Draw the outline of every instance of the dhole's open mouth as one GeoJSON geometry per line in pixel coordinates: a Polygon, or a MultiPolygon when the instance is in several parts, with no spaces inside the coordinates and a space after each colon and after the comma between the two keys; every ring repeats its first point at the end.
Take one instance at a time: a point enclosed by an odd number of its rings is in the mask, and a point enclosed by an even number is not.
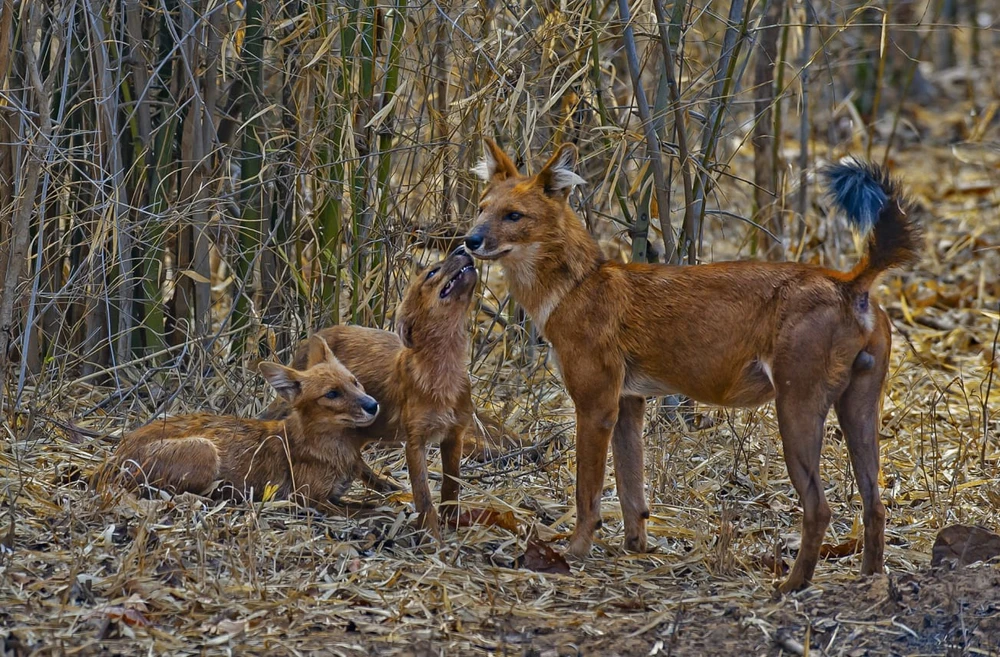
{"type": "Polygon", "coordinates": [[[439,296],[442,299],[448,298],[457,287],[463,290],[471,289],[472,285],[465,285],[465,283],[475,281],[477,274],[474,265],[470,258],[470,262],[461,268],[456,274],[451,277],[440,291],[439,296]]]}
{"type": "Polygon", "coordinates": [[[367,414],[367,412],[364,416],[355,419],[355,426],[359,428],[367,427],[373,424],[377,417],[378,413],[372,414],[367,414]]]}
{"type": "Polygon", "coordinates": [[[496,260],[506,255],[512,251],[512,247],[508,247],[506,248],[497,250],[492,252],[471,251],[470,253],[476,258],[484,260],[496,260]]]}

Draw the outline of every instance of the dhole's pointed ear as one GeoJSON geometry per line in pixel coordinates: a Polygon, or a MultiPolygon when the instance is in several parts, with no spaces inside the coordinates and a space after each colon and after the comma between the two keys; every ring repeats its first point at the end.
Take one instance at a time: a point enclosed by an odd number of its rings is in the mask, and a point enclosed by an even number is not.
{"type": "Polygon", "coordinates": [[[264,362],[259,365],[259,370],[264,377],[280,396],[289,402],[294,402],[301,392],[301,386],[298,373],[296,370],[271,362],[264,362]]]}
{"type": "Polygon", "coordinates": [[[578,159],[578,149],[573,143],[563,143],[555,152],[536,177],[537,182],[543,187],[546,194],[556,198],[566,198],[574,186],[584,184],[585,180],[575,172],[578,159]]]}
{"type": "Polygon", "coordinates": [[[333,353],[325,339],[317,335],[312,335],[308,342],[308,348],[307,369],[319,364],[324,363],[339,363],[339,361],[333,353]]]}
{"type": "Polygon", "coordinates": [[[488,138],[484,138],[484,156],[471,171],[485,182],[501,181],[518,175],[517,169],[513,162],[503,150],[499,148],[495,142],[488,138]]]}

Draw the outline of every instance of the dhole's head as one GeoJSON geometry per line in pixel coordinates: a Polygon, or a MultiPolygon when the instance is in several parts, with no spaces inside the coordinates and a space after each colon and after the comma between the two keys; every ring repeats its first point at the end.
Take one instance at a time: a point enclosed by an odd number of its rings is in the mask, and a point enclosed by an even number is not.
{"type": "Polygon", "coordinates": [[[425,267],[414,275],[396,312],[396,324],[397,332],[406,347],[441,343],[434,336],[445,337],[466,330],[465,323],[477,280],[477,274],[472,258],[463,247],[459,247],[442,261],[425,267]]]}
{"type": "Polygon", "coordinates": [[[538,244],[560,244],[570,232],[582,230],[579,219],[568,209],[567,198],[573,187],[585,181],[575,172],[578,152],[572,143],[563,143],[535,176],[522,176],[512,161],[493,141],[486,139],[484,158],[474,170],[487,184],[479,205],[478,218],[465,240],[466,247],[474,257],[490,260],[500,259],[502,263],[511,264],[537,257],[538,244]]]}
{"type": "Polygon", "coordinates": [[[379,404],[374,398],[366,394],[358,380],[335,356],[324,339],[314,335],[309,340],[308,364],[306,370],[298,370],[275,363],[266,362],[259,365],[261,373],[278,394],[287,401],[293,413],[298,413],[306,429],[320,431],[325,428],[364,427],[373,423],[379,411],[379,404]]]}

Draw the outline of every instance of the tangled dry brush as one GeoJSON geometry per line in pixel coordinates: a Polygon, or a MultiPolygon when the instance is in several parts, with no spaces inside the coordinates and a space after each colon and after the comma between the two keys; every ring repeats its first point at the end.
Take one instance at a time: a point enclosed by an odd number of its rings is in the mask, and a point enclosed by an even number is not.
{"type": "MultiPolygon", "coordinates": [[[[950,573],[928,569],[934,534],[953,522],[999,526],[997,333],[1000,320],[1000,243],[996,3],[980,0],[975,17],[953,2],[843,3],[653,0],[473,3],[282,0],[1,0],[0,5],[0,280],[0,651],[3,655],[176,653],[281,654],[779,654],[999,654],[1000,578],[994,565],[950,573]],[[774,600],[771,587],[795,552],[800,512],[781,457],[773,408],[735,411],[651,403],[645,435],[652,554],[626,554],[613,479],[603,497],[605,524],[591,558],[561,575],[559,560],[539,546],[565,538],[573,523],[574,411],[543,344],[509,296],[499,270],[485,264],[473,319],[472,376],[481,432],[497,447],[463,463],[463,504],[493,512],[433,545],[412,528],[409,493],[380,496],[357,487],[349,497],[370,507],[351,517],[323,516],[283,501],[238,505],[186,495],[149,499],[88,491],[85,474],[106,459],[121,433],[162,412],[257,413],[268,395],[254,368],[261,359],[288,360],[292,345],[313,330],[339,321],[386,328],[412,268],[452,248],[472,221],[480,185],[468,171],[480,155],[480,135],[495,136],[531,170],[557,142],[577,142],[586,185],[570,199],[610,257],[694,263],[748,256],[852,267],[862,246],[830,211],[814,183],[818,166],[850,152],[888,163],[912,193],[928,238],[920,266],[886,278],[876,293],[893,318],[894,348],[881,428],[882,490],[888,509],[887,579],[857,583],[860,504],[838,428],[828,425],[821,469],[835,518],[813,590],[774,600]]],[[[384,449],[365,454],[376,469],[406,481],[402,450],[384,449]]]]}

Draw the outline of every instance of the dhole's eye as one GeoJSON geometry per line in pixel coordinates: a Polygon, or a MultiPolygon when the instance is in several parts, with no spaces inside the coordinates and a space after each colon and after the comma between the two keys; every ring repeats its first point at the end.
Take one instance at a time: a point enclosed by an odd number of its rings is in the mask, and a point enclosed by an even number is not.
{"type": "Polygon", "coordinates": [[[522,214],[518,212],[510,212],[503,217],[503,221],[517,222],[522,218],[522,214]]]}
{"type": "Polygon", "coordinates": [[[341,393],[337,390],[329,390],[324,396],[328,399],[335,399],[339,397],[341,393]]]}
{"type": "Polygon", "coordinates": [[[440,271],[440,267],[436,267],[429,272],[428,273],[425,279],[425,280],[429,280],[430,279],[440,271]]]}

